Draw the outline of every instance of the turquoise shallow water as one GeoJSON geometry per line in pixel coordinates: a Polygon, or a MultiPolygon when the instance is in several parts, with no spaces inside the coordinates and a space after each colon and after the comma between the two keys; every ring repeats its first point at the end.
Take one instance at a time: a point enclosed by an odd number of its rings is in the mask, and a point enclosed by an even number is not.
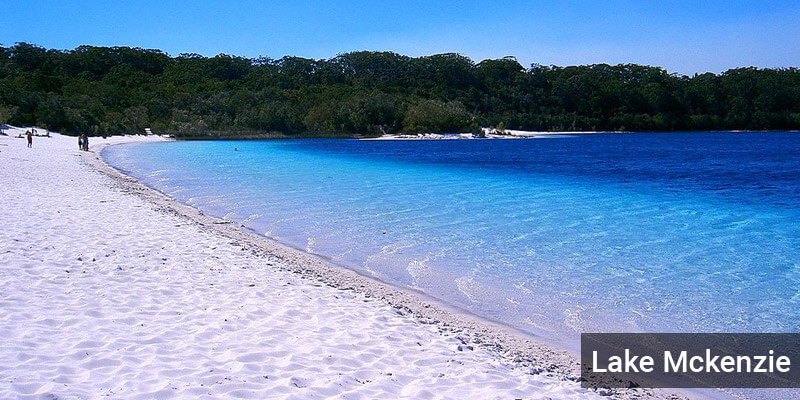
{"type": "Polygon", "coordinates": [[[776,133],[715,133],[617,134],[502,141],[390,141],[322,140],[182,142],[112,146],[102,152],[108,163],[177,199],[215,215],[241,222],[256,231],[392,283],[414,288],[485,317],[508,323],[529,332],[574,345],[580,332],[796,332],[800,324],[800,134],[776,133]]]}

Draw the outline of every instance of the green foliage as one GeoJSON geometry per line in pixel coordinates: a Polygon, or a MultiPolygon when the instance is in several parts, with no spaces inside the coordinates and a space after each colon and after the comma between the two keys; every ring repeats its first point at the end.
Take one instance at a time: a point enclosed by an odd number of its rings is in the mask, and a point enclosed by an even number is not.
{"type": "Polygon", "coordinates": [[[470,132],[483,136],[482,126],[526,130],[687,130],[730,129],[800,129],[800,71],[794,68],[778,69],[738,68],[719,74],[703,74],[690,77],[671,74],[661,68],[629,64],[613,65],[602,64],[564,67],[533,65],[526,69],[513,57],[475,62],[466,57],[452,53],[413,58],[390,52],[351,52],[324,61],[297,57],[247,59],[223,54],[212,57],[184,53],[174,58],[161,51],[137,48],[81,46],[71,51],[49,50],[23,42],[10,47],[0,47],[0,121],[20,125],[36,125],[68,133],[108,134],[141,133],[146,128],[194,138],[316,136],[372,136],[400,132],[470,132]]]}
{"type": "Polygon", "coordinates": [[[446,102],[422,99],[409,106],[403,121],[404,131],[412,133],[451,132],[462,132],[470,130],[470,125],[471,117],[462,104],[456,101],[446,102]]]}
{"type": "Polygon", "coordinates": [[[0,125],[6,124],[11,117],[16,113],[17,109],[17,107],[4,106],[0,106],[0,125]]]}

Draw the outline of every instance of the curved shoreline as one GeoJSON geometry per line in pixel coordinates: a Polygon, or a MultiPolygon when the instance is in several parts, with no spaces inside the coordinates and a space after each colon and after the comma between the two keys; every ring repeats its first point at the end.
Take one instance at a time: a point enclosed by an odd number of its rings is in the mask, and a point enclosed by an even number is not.
{"type": "MultiPolygon", "coordinates": [[[[578,381],[580,374],[579,354],[559,348],[557,344],[537,337],[506,324],[478,316],[419,291],[399,287],[352,269],[327,261],[323,256],[310,253],[249,230],[242,225],[206,214],[200,210],[180,202],[130,176],[106,163],[99,153],[106,147],[127,143],[123,141],[116,143],[99,143],[92,146],[92,152],[82,153],[81,160],[96,170],[113,179],[124,192],[136,195],[155,206],[157,210],[184,218],[200,227],[232,240],[242,249],[260,257],[278,259],[280,268],[337,289],[351,291],[381,300],[393,307],[398,313],[423,324],[432,324],[442,333],[455,334],[464,345],[473,344],[492,350],[497,356],[522,368],[527,368],[566,380],[578,381]]],[[[606,391],[618,398],[677,398],[675,391],[644,389],[606,391]]]]}
{"type": "MultiPolygon", "coordinates": [[[[430,305],[435,305],[447,314],[460,315],[481,325],[493,326],[517,336],[529,339],[554,351],[564,353],[577,363],[580,356],[578,342],[573,346],[553,338],[548,338],[533,331],[526,331],[505,322],[476,314],[470,310],[459,306],[415,288],[403,286],[384,280],[354,266],[341,262],[336,262],[326,255],[313,252],[298,246],[261,233],[239,222],[226,219],[218,214],[211,214],[177,200],[156,188],[130,175],[123,169],[116,168],[105,161],[102,154],[106,148],[121,145],[137,144],[135,143],[102,143],[97,149],[97,156],[102,164],[94,168],[110,168],[112,171],[101,171],[109,175],[118,175],[126,179],[131,179],[164,198],[171,204],[187,207],[211,221],[210,228],[234,227],[234,230],[265,241],[273,247],[281,247],[301,257],[306,257],[309,261],[320,262],[329,269],[324,272],[335,274],[345,271],[349,273],[353,273],[370,282],[386,286],[391,289],[411,296],[424,303],[426,312],[430,305]]],[[[372,295],[374,293],[358,290],[357,291],[372,295]]],[[[387,297],[387,302],[394,305],[387,297]]],[[[579,375],[579,368],[574,374],[579,375]]],[[[398,307],[406,304],[397,304],[398,307]]]]}

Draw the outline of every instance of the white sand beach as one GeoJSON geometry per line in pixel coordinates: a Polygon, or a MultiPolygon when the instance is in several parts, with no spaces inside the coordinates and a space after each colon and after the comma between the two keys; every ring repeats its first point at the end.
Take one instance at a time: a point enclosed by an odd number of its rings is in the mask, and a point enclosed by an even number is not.
{"type": "Polygon", "coordinates": [[[292,266],[292,256],[253,245],[237,227],[189,218],[166,198],[156,201],[153,191],[100,170],[97,149],[118,142],[164,140],[157,137],[91,138],[91,152],[78,151],[76,138],[53,134],[50,138],[36,137],[30,150],[23,139],[0,135],[0,207],[3,219],[0,246],[0,398],[82,399],[87,398],[351,398],[593,398],[603,394],[582,388],[574,379],[574,366],[553,365],[553,357],[546,354],[526,358],[447,322],[448,316],[428,318],[385,300],[404,296],[387,289],[362,290],[368,278],[321,278],[325,271],[309,267],[307,272],[292,266]]]}
{"type": "Polygon", "coordinates": [[[417,134],[409,133],[387,134],[374,138],[366,138],[361,140],[467,140],[474,139],[478,140],[487,139],[524,139],[579,135],[606,133],[620,133],[618,132],[592,131],[537,131],[507,130],[499,131],[493,128],[482,128],[484,135],[483,137],[470,133],[421,133],[417,134]]]}

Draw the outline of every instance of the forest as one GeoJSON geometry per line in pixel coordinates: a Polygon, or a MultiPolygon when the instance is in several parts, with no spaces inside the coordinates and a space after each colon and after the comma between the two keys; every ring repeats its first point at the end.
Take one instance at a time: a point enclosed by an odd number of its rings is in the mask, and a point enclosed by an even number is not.
{"type": "Polygon", "coordinates": [[[71,50],[48,49],[27,43],[18,43],[9,47],[0,46],[0,122],[18,126],[34,125],[68,134],[102,135],[143,133],[145,128],[186,138],[255,137],[365,137],[391,133],[450,132],[480,132],[480,127],[543,131],[582,131],[777,130],[800,129],[800,71],[796,68],[777,69],[737,68],[719,74],[708,73],[685,76],[657,67],[631,64],[566,66],[522,65],[513,57],[476,62],[455,52],[414,58],[390,52],[361,51],[342,54],[330,59],[312,59],[288,56],[277,59],[263,57],[251,59],[223,54],[212,57],[190,54],[170,55],[157,49],[81,46],[71,50]]]}

